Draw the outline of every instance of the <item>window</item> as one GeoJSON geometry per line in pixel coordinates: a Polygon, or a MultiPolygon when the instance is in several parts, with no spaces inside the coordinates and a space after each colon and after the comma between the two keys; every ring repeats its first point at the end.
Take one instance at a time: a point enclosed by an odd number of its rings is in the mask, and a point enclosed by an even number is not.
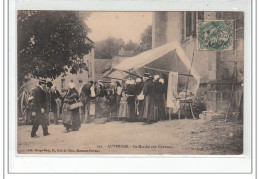
{"type": "Polygon", "coordinates": [[[185,32],[186,37],[193,35],[196,35],[196,12],[187,11],[185,17],[185,31],[186,33],[185,32]]]}
{"type": "Polygon", "coordinates": [[[191,19],[192,15],[192,12],[186,12],[186,37],[190,36],[191,34],[191,27],[192,23],[191,19]]]}

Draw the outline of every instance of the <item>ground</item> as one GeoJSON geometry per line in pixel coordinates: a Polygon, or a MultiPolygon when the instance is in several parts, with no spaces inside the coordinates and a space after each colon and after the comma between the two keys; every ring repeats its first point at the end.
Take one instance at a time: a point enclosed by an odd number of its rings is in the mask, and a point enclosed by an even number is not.
{"type": "Polygon", "coordinates": [[[49,126],[49,132],[52,134],[48,136],[43,136],[41,127],[39,127],[37,134],[40,138],[30,138],[31,125],[18,126],[18,154],[31,153],[66,154],[70,153],[77,154],[183,154],[214,155],[243,154],[243,123],[239,121],[235,120],[225,122],[224,120],[213,120],[209,121],[200,119],[198,120],[180,119],[182,120],[161,121],[149,125],[145,125],[140,122],[131,122],[123,123],[120,121],[107,122],[103,124],[92,123],[82,124],[80,130],[75,132],[65,133],[65,130],[62,124],[57,125],[51,124],[49,126]]]}

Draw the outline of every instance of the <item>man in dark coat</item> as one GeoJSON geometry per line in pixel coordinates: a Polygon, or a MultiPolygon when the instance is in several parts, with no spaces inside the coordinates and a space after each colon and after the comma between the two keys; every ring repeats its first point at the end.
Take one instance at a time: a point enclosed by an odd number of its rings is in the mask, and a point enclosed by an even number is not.
{"type": "Polygon", "coordinates": [[[53,122],[57,123],[58,122],[57,119],[57,109],[56,98],[54,92],[55,91],[51,89],[53,85],[52,82],[48,81],[46,86],[47,86],[46,92],[47,102],[47,110],[46,112],[48,116],[48,122],[54,123],[53,122]],[[51,114],[53,115],[50,115],[51,114]]]}
{"type": "Polygon", "coordinates": [[[40,80],[39,82],[39,86],[36,87],[34,91],[34,109],[36,113],[36,117],[34,121],[31,133],[31,137],[35,138],[39,136],[36,135],[36,133],[38,129],[39,125],[42,125],[43,133],[44,136],[50,135],[48,132],[48,128],[47,126],[48,122],[46,118],[47,104],[46,92],[44,90],[46,83],[46,81],[44,80],[40,80]]]}
{"type": "Polygon", "coordinates": [[[80,99],[83,104],[83,110],[84,118],[84,122],[88,122],[87,121],[89,115],[90,101],[91,89],[90,91],[91,85],[90,83],[86,83],[88,84],[84,84],[81,91],[80,95],[80,99]]]}
{"type": "Polygon", "coordinates": [[[165,107],[164,93],[165,89],[163,84],[160,82],[159,81],[159,75],[155,75],[154,77],[155,97],[155,105],[158,109],[158,119],[163,120],[167,119],[166,118],[165,107]]]}
{"type": "Polygon", "coordinates": [[[156,119],[155,110],[155,101],[154,103],[155,95],[155,89],[153,80],[150,76],[149,78],[149,74],[145,74],[145,78],[146,77],[150,79],[147,79],[144,85],[144,89],[143,93],[145,97],[144,102],[144,109],[143,118],[145,121],[145,122],[149,124],[150,122],[155,120],[156,119]]]}
{"type": "Polygon", "coordinates": [[[46,90],[47,97],[47,113],[52,112],[52,116],[49,115],[49,122],[54,122],[57,126],[58,124],[57,107],[56,99],[58,98],[61,99],[61,96],[58,90],[53,87],[53,83],[49,81],[48,83],[47,81],[47,92],[46,90]]]}

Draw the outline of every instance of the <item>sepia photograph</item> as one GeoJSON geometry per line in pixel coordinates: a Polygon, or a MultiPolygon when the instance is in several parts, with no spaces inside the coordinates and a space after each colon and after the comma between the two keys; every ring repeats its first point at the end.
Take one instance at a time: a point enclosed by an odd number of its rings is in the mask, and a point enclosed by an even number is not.
{"type": "Polygon", "coordinates": [[[109,155],[243,155],[244,99],[244,12],[233,11],[83,11],[34,10],[16,10],[17,38],[17,122],[17,154],[109,155]]]}

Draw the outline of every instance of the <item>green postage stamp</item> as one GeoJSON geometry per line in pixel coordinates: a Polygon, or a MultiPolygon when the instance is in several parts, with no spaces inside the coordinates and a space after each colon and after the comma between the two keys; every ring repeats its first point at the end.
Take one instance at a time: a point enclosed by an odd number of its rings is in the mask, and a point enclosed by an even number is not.
{"type": "Polygon", "coordinates": [[[197,33],[198,39],[198,49],[201,50],[233,50],[234,46],[234,22],[232,21],[206,21],[202,22],[199,22],[198,25],[198,35],[197,33]]]}

